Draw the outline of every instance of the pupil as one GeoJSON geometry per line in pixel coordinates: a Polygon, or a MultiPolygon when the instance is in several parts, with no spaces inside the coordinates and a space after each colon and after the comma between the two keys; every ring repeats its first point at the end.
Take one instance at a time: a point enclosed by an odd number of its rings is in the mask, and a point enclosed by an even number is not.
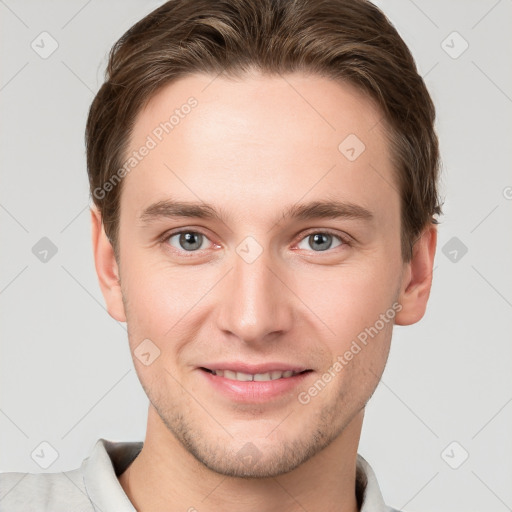
{"type": "Polygon", "coordinates": [[[185,233],[180,235],[180,245],[186,250],[191,250],[198,249],[201,245],[201,233],[194,233],[188,232],[190,233],[185,233]]]}
{"type": "Polygon", "coordinates": [[[321,251],[329,249],[331,245],[332,240],[331,239],[331,235],[323,233],[319,233],[312,235],[313,239],[313,244],[326,244],[327,242],[327,245],[318,247],[318,245],[317,246],[316,248],[321,251]]]}

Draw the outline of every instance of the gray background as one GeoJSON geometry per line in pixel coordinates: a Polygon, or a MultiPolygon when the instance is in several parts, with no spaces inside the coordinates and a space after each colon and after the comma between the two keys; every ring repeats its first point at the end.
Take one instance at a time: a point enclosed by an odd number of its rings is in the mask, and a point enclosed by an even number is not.
{"type": "MultiPolygon", "coordinates": [[[[512,139],[511,0],[445,1],[382,0],[376,3],[386,12],[410,47],[437,106],[443,165],[442,192],[446,197],[435,266],[433,290],[427,315],[417,326],[396,328],[389,361],[381,382],[367,409],[359,451],[374,466],[386,503],[410,511],[512,511],[512,384],[510,331],[512,300],[511,239],[512,177],[510,172],[512,139]]],[[[107,52],[126,29],[162,2],[78,0],[42,1],[0,0],[1,68],[0,85],[1,157],[0,221],[1,225],[0,278],[1,338],[0,471],[55,472],[78,467],[99,437],[115,440],[143,440],[148,402],[136,376],[129,353],[125,325],[115,321],[106,313],[94,269],[90,242],[89,203],[83,136],[87,110],[102,81],[107,52]],[[59,454],[48,470],[39,466],[31,455],[46,440],[59,454]],[[52,42],[40,32],[47,31],[59,47],[44,60],[31,46],[34,40],[39,52],[50,50],[52,42]],[[45,249],[45,236],[58,248],[55,255],[37,252],[45,249]]]]}

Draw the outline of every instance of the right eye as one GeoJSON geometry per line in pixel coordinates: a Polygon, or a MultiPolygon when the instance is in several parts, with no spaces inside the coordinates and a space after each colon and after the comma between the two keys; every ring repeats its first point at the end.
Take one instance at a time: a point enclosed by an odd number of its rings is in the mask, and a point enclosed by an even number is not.
{"type": "Polygon", "coordinates": [[[168,234],[163,241],[178,250],[189,252],[195,252],[202,249],[207,249],[204,245],[208,239],[204,234],[194,231],[188,231],[186,230],[168,234]]]}

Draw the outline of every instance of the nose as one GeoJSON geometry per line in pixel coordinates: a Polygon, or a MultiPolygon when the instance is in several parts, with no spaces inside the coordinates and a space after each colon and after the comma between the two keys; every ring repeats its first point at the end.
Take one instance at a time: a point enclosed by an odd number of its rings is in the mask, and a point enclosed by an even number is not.
{"type": "Polygon", "coordinates": [[[265,249],[254,261],[245,258],[237,253],[233,254],[233,268],[226,278],[221,294],[218,321],[219,328],[225,333],[235,336],[247,344],[264,344],[283,334],[291,329],[293,318],[293,295],[286,285],[286,279],[282,272],[283,268],[274,261],[265,249]]]}

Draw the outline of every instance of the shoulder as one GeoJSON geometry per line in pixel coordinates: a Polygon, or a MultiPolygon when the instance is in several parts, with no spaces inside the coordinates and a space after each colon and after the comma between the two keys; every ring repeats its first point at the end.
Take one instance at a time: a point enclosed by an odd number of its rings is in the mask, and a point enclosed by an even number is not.
{"type": "Polygon", "coordinates": [[[2,512],[46,512],[67,512],[71,510],[78,512],[93,512],[94,509],[87,495],[81,469],[76,469],[70,471],[58,473],[33,473],[11,472],[0,473],[0,500],[2,512]]]}
{"type": "Polygon", "coordinates": [[[71,512],[93,512],[97,510],[123,512],[136,512],[117,478],[135,458],[142,448],[143,442],[124,442],[110,441],[102,438],[97,440],[89,456],[85,458],[79,468],[57,473],[36,473],[8,472],[0,473],[0,512],[71,512]]]}

